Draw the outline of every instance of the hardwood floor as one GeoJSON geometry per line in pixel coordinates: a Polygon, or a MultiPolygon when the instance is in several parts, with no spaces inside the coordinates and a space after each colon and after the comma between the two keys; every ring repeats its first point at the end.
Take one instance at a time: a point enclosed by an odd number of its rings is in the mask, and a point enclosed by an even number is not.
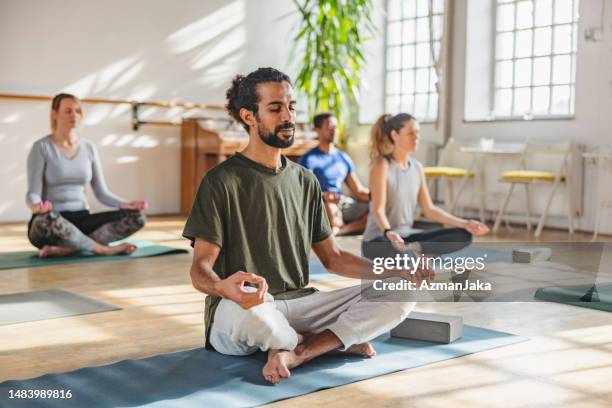
{"type": "MultiPolygon", "coordinates": [[[[461,314],[465,323],[525,336],[529,341],[314,393],[273,404],[279,407],[309,407],[324,406],[345,407],[398,406],[402,407],[525,406],[612,406],[612,313],[543,302],[521,303],[419,303],[416,310],[461,314]]],[[[122,307],[119,311],[10,325],[0,327],[0,380],[29,378],[52,372],[63,372],[82,367],[106,364],[129,358],[139,358],[202,346],[203,326],[203,296],[192,288],[188,274],[191,258],[190,253],[155,258],[23,269],[1,270],[0,294],[59,287],[122,307]]],[[[188,243],[180,237],[184,218],[152,218],[136,238],[153,240],[168,245],[189,248],[188,243]]],[[[0,252],[30,250],[23,224],[5,224],[0,226],[0,252]]],[[[540,241],[590,240],[590,234],[578,234],[570,238],[565,232],[546,230],[540,241]]],[[[355,284],[347,278],[315,283],[320,289],[327,290],[355,284]]],[[[518,227],[513,233],[503,232],[495,239],[515,241],[532,240],[518,227]]],[[[354,237],[341,237],[340,245],[352,251],[359,252],[359,240],[354,237]]]]}

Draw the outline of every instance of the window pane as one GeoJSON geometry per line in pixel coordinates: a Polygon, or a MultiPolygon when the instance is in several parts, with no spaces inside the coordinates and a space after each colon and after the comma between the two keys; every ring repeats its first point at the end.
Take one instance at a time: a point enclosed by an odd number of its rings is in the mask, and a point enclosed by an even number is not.
{"type": "Polygon", "coordinates": [[[512,30],[514,27],[514,4],[506,4],[498,7],[497,16],[497,31],[503,31],[512,30]]]}
{"type": "Polygon", "coordinates": [[[513,57],[514,43],[514,35],[511,31],[507,33],[497,34],[496,49],[496,57],[499,59],[510,59],[513,57]]]}
{"type": "Polygon", "coordinates": [[[401,112],[412,113],[414,110],[414,95],[403,95],[403,97],[401,101],[401,107],[399,111],[401,112]]]}
{"type": "Polygon", "coordinates": [[[414,67],[416,62],[415,59],[415,46],[413,45],[407,45],[403,47],[402,54],[402,64],[403,68],[410,68],[414,67]]]}
{"type": "Polygon", "coordinates": [[[388,16],[389,20],[396,20],[400,18],[401,16],[401,1],[399,0],[389,0],[388,3],[388,16]]]}
{"type": "Polygon", "coordinates": [[[572,42],[572,25],[563,25],[561,26],[556,26],[554,29],[554,53],[567,53],[571,52],[572,42]]]}
{"type": "Polygon", "coordinates": [[[399,112],[400,97],[398,96],[387,96],[386,99],[386,112],[390,113],[394,113],[399,112]]]}
{"type": "Polygon", "coordinates": [[[434,0],[433,3],[433,13],[438,14],[442,14],[444,11],[444,0],[434,0]]]}
{"type": "Polygon", "coordinates": [[[430,82],[428,91],[433,93],[437,93],[436,90],[436,84],[438,80],[438,78],[434,68],[431,68],[429,74],[430,82]]]}
{"type": "Polygon", "coordinates": [[[516,51],[515,53],[516,57],[522,57],[531,56],[532,52],[532,30],[525,30],[523,31],[518,31],[516,34],[516,51]]]}
{"type": "Polygon", "coordinates": [[[570,86],[554,86],[552,89],[552,100],[551,113],[556,114],[569,114],[570,92],[570,86]]]}
{"type": "Polygon", "coordinates": [[[521,59],[516,61],[515,66],[515,86],[531,86],[531,59],[521,59]]]}
{"type": "Polygon", "coordinates": [[[521,29],[530,28],[533,24],[533,4],[530,0],[528,1],[524,1],[517,3],[516,8],[517,6],[517,15],[516,28],[521,29]]]}
{"type": "Polygon", "coordinates": [[[572,21],[572,15],[573,11],[572,6],[572,0],[555,0],[554,20],[555,24],[568,23],[572,21]]]}
{"type": "Polygon", "coordinates": [[[571,58],[568,54],[563,56],[557,56],[553,58],[553,84],[566,84],[570,82],[571,74],[571,58]]]}
{"type": "Polygon", "coordinates": [[[536,87],[533,91],[533,107],[532,112],[534,115],[538,115],[547,114],[550,100],[549,101],[550,93],[550,87],[536,87]]]}
{"type": "Polygon", "coordinates": [[[399,94],[400,92],[400,74],[397,70],[392,72],[388,72],[387,74],[386,85],[386,89],[388,94],[399,94]]]}
{"type": "Polygon", "coordinates": [[[434,16],[433,19],[433,38],[434,40],[438,40],[442,37],[443,29],[443,17],[441,16],[434,16]]]}
{"type": "Polygon", "coordinates": [[[420,43],[422,44],[417,44],[417,48],[416,65],[421,67],[430,66],[431,64],[431,60],[430,51],[428,43],[420,43]]]}
{"type": "Polygon", "coordinates": [[[415,28],[415,24],[414,20],[404,20],[403,23],[403,30],[402,41],[405,43],[411,42],[415,42],[416,40],[415,28]]]}
{"type": "Polygon", "coordinates": [[[515,90],[514,95],[514,114],[519,115],[523,115],[530,112],[531,94],[531,88],[520,88],[515,90]]]}
{"type": "Polygon", "coordinates": [[[534,58],[534,64],[533,79],[534,85],[546,85],[550,83],[550,57],[543,57],[541,58],[534,58]]]}
{"type": "Polygon", "coordinates": [[[391,22],[388,24],[387,41],[388,45],[396,45],[400,43],[401,39],[401,22],[397,21],[399,22],[391,22]]]}
{"type": "Polygon", "coordinates": [[[427,113],[428,107],[428,95],[426,94],[418,94],[415,99],[415,103],[414,112],[416,117],[419,118],[425,118],[427,113]]]}
{"type": "Polygon", "coordinates": [[[400,69],[401,53],[401,47],[397,46],[399,47],[391,47],[388,49],[387,56],[387,69],[390,70],[400,69]]]}
{"type": "Polygon", "coordinates": [[[415,91],[414,74],[414,70],[406,70],[402,71],[402,93],[409,94],[413,94],[415,91]]]}
{"type": "Polygon", "coordinates": [[[436,41],[433,46],[435,55],[438,59],[439,61],[440,52],[440,48],[441,44],[440,41],[436,41]]]}
{"type": "Polygon", "coordinates": [[[496,87],[511,87],[513,83],[513,65],[512,61],[504,61],[498,63],[496,69],[496,73],[495,77],[496,87]]]}
{"type": "Polygon", "coordinates": [[[429,105],[427,117],[431,119],[433,119],[437,118],[438,106],[438,98],[437,94],[433,93],[435,94],[430,94],[429,105]]]}
{"type": "Polygon", "coordinates": [[[511,116],[512,98],[512,90],[508,89],[509,90],[500,90],[496,91],[495,96],[495,110],[494,114],[497,116],[511,116]]]}
{"type": "Polygon", "coordinates": [[[552,0],[535,0],[535,25],[538,26],[548,25],[552,24],[552,0]]]}
{"type": "Polygon", "coordinates": [[[417,16],[427,16],[429,12],[429,0],[417,0],[417,16]]]}
{"type": "Polygon", "coordinates": [[[416,91],[419,92],[426,92],[428,91],[429,81],[428,74],[429,70],[425,68],[426,69],[417,69],[416,74],[416,91]]]}
{"type": "Polygon", "coordinates": [[[417,41],[421,42],[424,41],[428,41],[429,39],[429,19],[427,18],[420,18],[416,20],[417,22],[417,41]]]}
{"type": "Polygon", "coordinates": [[[535,34],[534,53],[536,55],[546,55],[551,53],[551,27],[546,27],[544,28],[539,28],[535,30],[535,34]]]}
{"type": "Polygon", "coordinates": [[[412,0],[402,0],[403,10],[403,14],[404,18],[413,18],[416,14],[416,1],[412,0]]]}
{"type": "Polygon", "coordinates": [[[573,37],[572,48],[572,52],[576,53],[577,51],[577,46],[578,32],[578,28],[577,24],[573,24],[573,37]]]}

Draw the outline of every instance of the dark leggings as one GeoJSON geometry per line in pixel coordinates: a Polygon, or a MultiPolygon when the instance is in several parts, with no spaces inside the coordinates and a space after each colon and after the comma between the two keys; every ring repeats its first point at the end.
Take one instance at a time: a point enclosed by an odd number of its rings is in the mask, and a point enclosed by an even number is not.
{"type": "MultiPolygon", "coordinates": [[[[434,256],[454,252],[464,248],[472,242],[472,235],[464,229],[460,228],[442,228],[411,234],[403,238],[405,243],[411,243],[418,242],[421,246],[423,254],[434,256]]],[[[362,242],[362,253],[364,257],[371,259],[378,257],[393,257],[399,253],[391,244],[386,237],[380,236],[370,241],[362,242]]]]}
{"type": "Polygon", "coordinates": [[[143,227],[145,223],[145,216],[138,210],[121,210],[104,212],[92,214],[86,210],[80,211],[50,212],[43,214],[33,214],[28,226],[28,238],[33,245],[38,248],[48,245],[67,247],[82,251],[91,251],[95,242],[106,245],[111,242],[128,237],[143,227]]]}

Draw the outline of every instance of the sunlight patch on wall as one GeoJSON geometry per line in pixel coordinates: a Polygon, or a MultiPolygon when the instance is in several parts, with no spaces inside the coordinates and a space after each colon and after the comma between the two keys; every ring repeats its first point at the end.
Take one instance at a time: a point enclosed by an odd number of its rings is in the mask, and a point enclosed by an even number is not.
{"type": "Polygon", "coordinates": [[[125,164],[134,163],[138,161],[140,159],[136,156],[122,156],[118,158],[114,161],[118,164],[125,164]]]}
{"type": "Polygon", "coordinates": [[[159,142],[155,139],[148,135],[142,135],[138,137],[131,143],[131,146],[139,148],[153,148],[159,145],[159,142]]]}
{"type": "Polygon", "coordinates": [[[102,139],[101,144],[103,146],[108,146],[112,144],[117,140],[118,136],[117,134],[111,134],[107,135],[102,139]]]}
{"type": "MultiPolygon", "coordinates": [[[[217,39],[225,32],[230,30],[235,27],[242,25],[245,19],[245,6],[244,1],[235,1],[197,21],[188,25],[172,34],[167,38],[166,42],[170,47],[172,52],[177,54],[189,51],[213,41],[217,39]]],[[[221,37],[219,43],[224,42],[221,37]]]]}
{"type": "Polygon", "coordinates": [[[21,118],[21,114],[16,112],[15,113],[8,115],[3,119],[3,123],[15,123],[21,118]]]}

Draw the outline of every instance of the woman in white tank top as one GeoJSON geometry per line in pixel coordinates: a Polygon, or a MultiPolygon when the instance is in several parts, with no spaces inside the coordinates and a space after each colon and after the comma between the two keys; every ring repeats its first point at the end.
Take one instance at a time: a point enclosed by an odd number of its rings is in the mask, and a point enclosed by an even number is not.
{"type": "Polygon", "coordinates": [[[393,250],[399,251],[412,250],[416,253],[437,254],[453,252],[470,244],[473,235],[479,236],[488,233],[488,227],[478,221],[459,218],[434,205],[429,194],[422,165],[411,156],[417,149],[419,137],[419,123],[412,115],[405,113],[394,115],[382,115],[372,127],[370,153],[372,164],[370,175],[370,187],[371,195],[370,208],[362,248],[363,255],[369,258],[390,255],[380,253],[383,246],[371,243],[390,242],[393,250]],[[426,218],[455,228],[445,228],[421,232],[412,228],[417,205],[420,206],[426,218]]]}

